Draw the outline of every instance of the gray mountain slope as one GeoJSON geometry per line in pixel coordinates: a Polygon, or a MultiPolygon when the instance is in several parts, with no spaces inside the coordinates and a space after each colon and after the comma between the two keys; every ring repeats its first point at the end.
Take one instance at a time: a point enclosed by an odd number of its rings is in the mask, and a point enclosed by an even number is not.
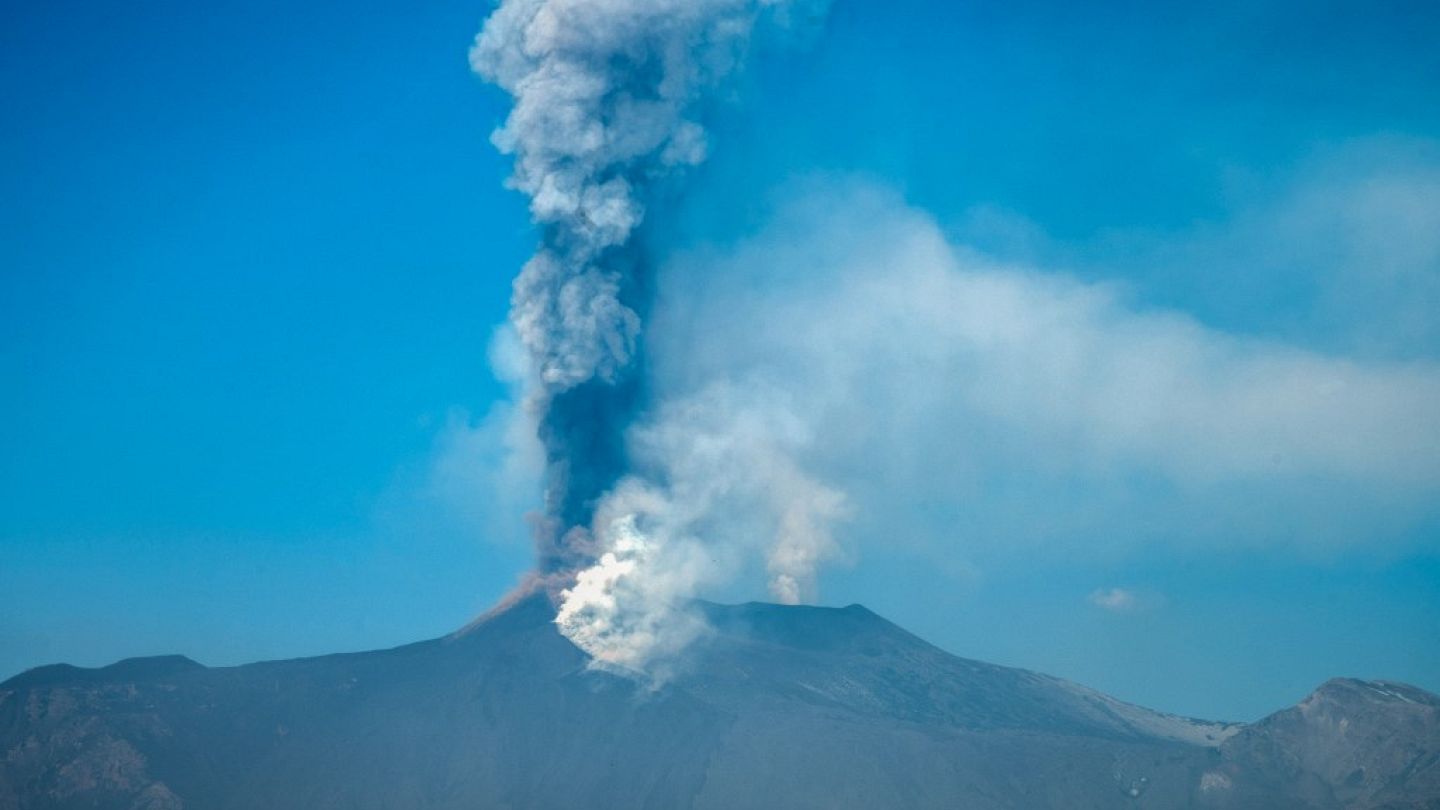
{"type": "Polygon", "coordinates": [[[533,596],[443,639],[383,651],[210,669],[180,657],[130,660],[104,669],[45,666],[0,684],[0,808],[809,808],[1440,808],[1436,696],[1398,684],[1335,680],[1295,707],[1245,727],[1184,719],[1148,711],[1053,677],[952,657],[862,608],[698,605],[714,628],[670,680],[656,689],[588,667],[585,656],[555,631],[549,602],[533,596]]]}

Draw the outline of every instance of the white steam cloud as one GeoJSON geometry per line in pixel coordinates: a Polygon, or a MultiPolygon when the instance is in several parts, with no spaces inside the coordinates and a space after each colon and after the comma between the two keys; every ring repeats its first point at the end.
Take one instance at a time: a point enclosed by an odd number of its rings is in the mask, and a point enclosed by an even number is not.
{"type": "Polygon", "coordinates": [[[794,461],[815,438],[806,425],[789,410],[782,398],[753,385],[712,384],[694,395],[663,405],[657,418],[630,431],[637,465],[647,475],[626,477],[602,502],[597,512],[593,537],[601,553],[597,564],[579,573],[575,585],[564,592],[558,622],[565,634],[605,664],[662,678],[671,656],[703,631],[704,625],[686,610],[687,601],[706,588],[726,584],[755,557],[764,558],[771,599],[792,604],[814,597],[818,566],[840,553],[831,529],[848,514],[844,496],[808,476],[794,461]]]}

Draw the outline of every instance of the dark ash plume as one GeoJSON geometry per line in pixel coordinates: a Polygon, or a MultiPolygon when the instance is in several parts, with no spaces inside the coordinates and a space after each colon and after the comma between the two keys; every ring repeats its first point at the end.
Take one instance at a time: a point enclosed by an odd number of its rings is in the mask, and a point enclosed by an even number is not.
{"type": "Polygon", "coordinates": [[[533,361],[532,402],[548,461],[545,524],[539,532],[541,570],[564,570],[589,562],[583,538],[572,531],[588,527],[596,501],[626,472],[623,434],[639,402],[640,386],[636,370],[645,294],[643,259],[632,239],[643,218],[648,188],[675,169],[700,163],[706,155],[706,133],[690,114],[700,94],[736,69],[761,12],[783,12],[783,0],[503,0],[480,33],[470,55],[473,69],[514,96],[514,109],[492,139],[499,149],[516,157],[512,186],[529,196],[533,219],[542,226],[542,244],[515,281],[510,320],[533,361]]]}

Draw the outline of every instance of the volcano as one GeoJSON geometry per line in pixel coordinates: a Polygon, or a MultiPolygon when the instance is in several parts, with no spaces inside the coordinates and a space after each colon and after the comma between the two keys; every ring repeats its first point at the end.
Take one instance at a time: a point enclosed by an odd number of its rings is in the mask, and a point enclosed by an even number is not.
{"type": "Polygon", "coordinates": [[[1249,725],[1200,721],[1149,711],[1061,679],[951,656],[860,606],[697,605],[712,629],[664,684],[649,684],[598,669],[555,629],[550,601],[531,595],[449,636],[388,650],[209,669],[181,656],[126,660],[97,670],[57,665],[27,671],[0,686],[0,808],[310,808],[1377,808],[1440,808],[1440,697],[1401,683],[1331,680],[1296,706],[1249,725]]]}

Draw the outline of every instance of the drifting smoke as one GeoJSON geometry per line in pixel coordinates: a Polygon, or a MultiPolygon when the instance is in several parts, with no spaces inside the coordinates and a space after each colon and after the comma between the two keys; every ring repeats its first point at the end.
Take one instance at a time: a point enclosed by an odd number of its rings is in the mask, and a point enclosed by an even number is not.
{"type": "Polygon", "coordinates": [[[668,409],[639,439],[628,430],[643,405],[641,336],[650,278],[636,235],[656,182],[706,158],[706,133],[693,116],[700,97],[738,69],[756,26],[765,18],[782,22],[798,0],[503,0],[476,40],[470,59],[476,71],[514,96],[513,110],[492,141],[516,159],[512,185],[529,197],[532,217],[542,227],[542,244],[515,281],[510,320],[533,366],[528,402],[547,456],[545,511],[536,531],[540,571],[572,586],[561,593],[560,628],[599,661],[637,670],[682,645],[699,630],[677,607],[703,582],[718,576],[718,557],[705,516],[739,491],[732,471],[691,463],[722,446],[731,448],[723,464],[749,463],[752,483],[772,479],[770,492],[795,496],[775,513],[768,567],[776,597],[795,602],[811,587],[814,567],[831,549],[825,523],[841,512],[841,496],[809,481],[780,454],[785,442],[728,441],[734,423],[712,424],[708,433],[689,421],[709,411],[697,404],[668,409]],[[683,446],[667,436],[709,436],[712,447],[683,446]],[[643,447],[644,462],[632,457],[632,445],[643,447]]]}

